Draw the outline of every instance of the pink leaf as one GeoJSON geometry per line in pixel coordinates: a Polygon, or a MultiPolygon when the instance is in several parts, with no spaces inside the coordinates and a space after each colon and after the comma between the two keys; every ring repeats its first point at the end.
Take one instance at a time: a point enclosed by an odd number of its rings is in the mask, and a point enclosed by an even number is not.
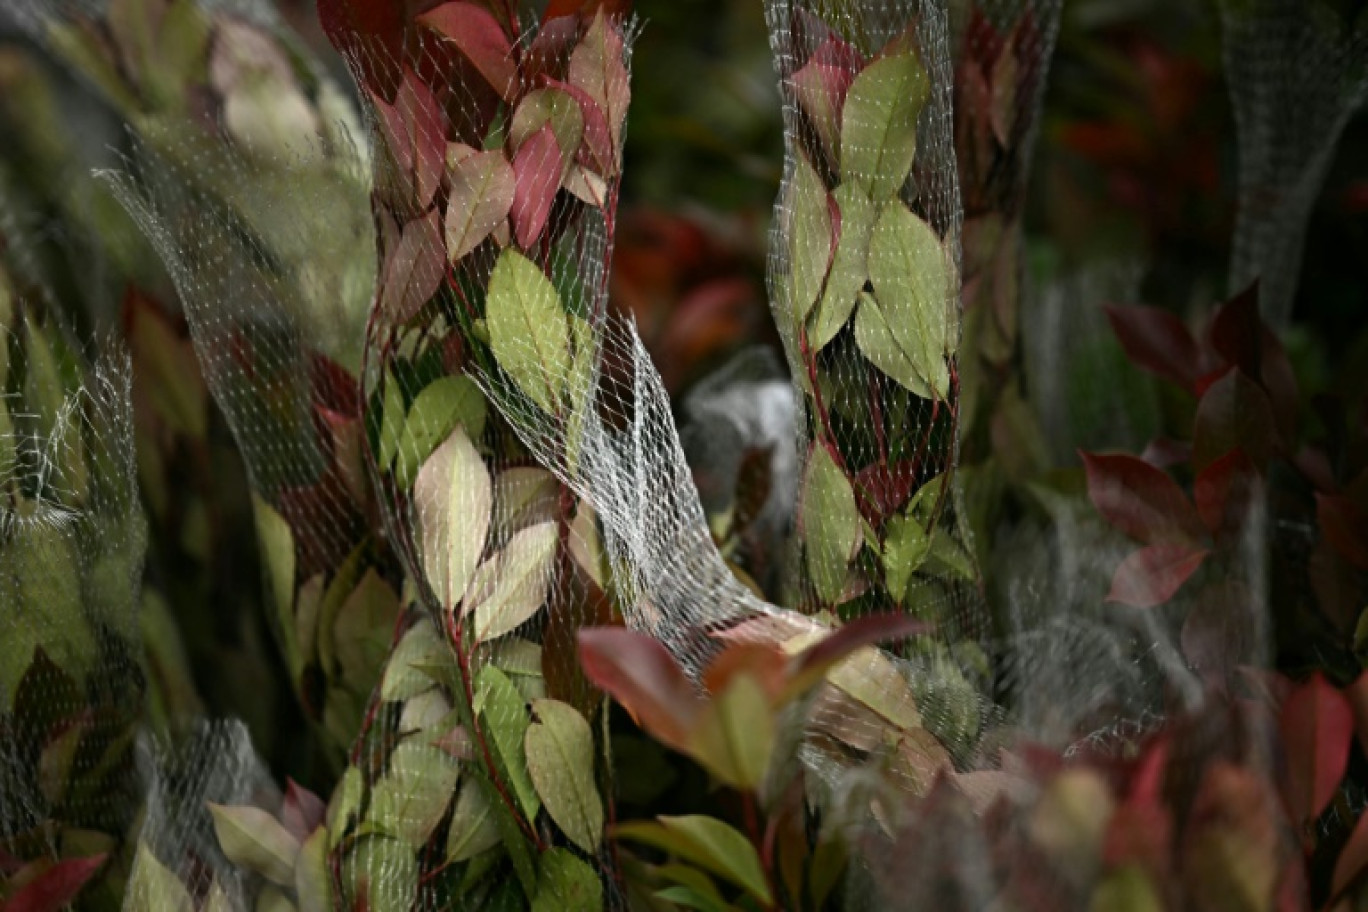
{"type": "Polygon", "coordinates": [[[931,632],[931,626],[909,615],[888,613],[871,615],[847,622],[819,642],[795,656],[793,660],[793,673],[798,676],[819,675],[857,650],[866,647],[931,632]]]}
{"type": "Polygon", "coordinates": [[[526,140],[515,156],[513,163],[515,178],[514,196],[511,212],[517,242],[523,249],[530,249],[545,229],[560,182],[563,166],[563,157],[550,124],[546,124],[536,133],[526,140]]]}
{"type": "Polygon", "coordinates": [[[54,864],[12,895],[4,907],[4,912],[58,912],[70,904],[105,862],[107,854],[100,854],[95,856],[63,860],[54,864]]]}
{"type": "Polygon", "coordinates": [[[646,731],[667,744],[682,750],[687,745],[688,735],[704,705],[695,688],[663,645],[649,636],[618,627],[582,628],[578,635],[580,661],[587,679],[622,705],[646,731]]]}
{"type": "Polygon", "coordinates": [[[607,121],[612,146],[615,150],[620,144],[631,94],[629,77],[624,60],[625,44],[618,19],[610,16],[601,7],[586,34],[571,55],[568,81],[584,91],[601,108],[607,121]]]}
{"type": "Polygon", "coordinates": [[[1160,377],[1177,383],[1187,389],[1193,389],[1200,372],[1200,355],[1197,342],[1183,322],[1172,314],[1154,307],[1113,305],[1105,308],[1108,318],[1128,358],[1138,366],[1160,377]]]}
{"type": "Polygon", "coordinates": [[[510,40],[503,27],[489,11],[473,3],[458,1],[443,4],[417,17],[416,22],[432,29],[453,42],[500,96],[510,103],[515,99],[519,84],[519,76],[510,40]]]}
{"type": "Polygon", "coordinates": [[[454,263],[465,257],[482,243],[506,220],[514,204],[516,183],[515,171],[499,150],[472,153],[450,167],[450,190],[446,215],[446,256],[454,263]]]}
{"type": "Polygon", "coordinates": [[[402,82],[392,106],[378,96],[372,96],[384,140],[401,172],[410,179],[415,203],[419,211],[427,209],[440,182],[445,154],[445,115],[428,86],[410,70],[405,68],[402,82]]]}
{"type": "Polygon", "coordinates": [[[855,77],[863,67],[862,55],[852,46],[833,35],[820,45],[804,66],[794,73],[790,79],[793,93],[822,142],[833,163],[837,160],[841,119],[845,98],[855,77]]]}
{"type": "Polygon", "coordinates": [[[1293,692],[1284,703],[1280,715],[1279,725],[1287,761],[1286,798],[1291,814],[1300,826],[1318,818],[1334,797],[1345,774],[1354,727],[1354,712],[1349,700],[1318,672],[1293,692]]]}
{"type": "Polygon", "coordinates": [[[1167,602],[1196,571],[1208,555],[1208,550],[1186,545],[1165,544],[1149,546],[1133,553],[1120,565],[1115,573],[1107,600],[1140,608],[1148,608],[1167,602]]]}
{"type": "Polygon", "coordinates": [[[289,779],[280,815],[282,824],[289,833],[294,836],[302,843],[324,822],[326,815],[326,805],[318,795],[289,779]]]}
{"type": "Polygon", "coordinates": [[[1167,474],[1138,458],[1127,454],[1097,454],[1082,452],[1081,456],[1086,469],[1089,495],[1098,512],[1122,533],[1145,544],[1174,543],[1190,543],[1201,539],[1204,533],[1201,519],[1192,503],[1177,484],[1167,474]]]}
{"type": "Polygon", "coordinates": [[[433,209],[424,217],[413,221],[404,226],[401,236],[386,264],[380,310],[385,317],[395,323],[407,322],[431,299],[441,285],[445,272],[445,254],[437,210],[433,209]]]}
{"type": "Polygon", "coordinates": [[[578,102],[584,117],[584,138],[581,158],[603,176],[611,176],[616,174],[618,153],[605,113],[595,100],[579,87],[566,82],[548,80],[546,84],[566,92],[578,102]]]}

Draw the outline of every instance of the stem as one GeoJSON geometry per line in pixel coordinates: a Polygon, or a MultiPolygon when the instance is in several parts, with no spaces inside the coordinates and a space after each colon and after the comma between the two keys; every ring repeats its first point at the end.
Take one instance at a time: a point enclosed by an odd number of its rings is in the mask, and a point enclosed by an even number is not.
{"type": "Polygon", "coordinates": [[[844,458],[836,445],[836,439],[831,425],[829,412],[823,400],[817,375],[816,356],[809,344],[805,326],[800,326],[799,342],[812,390],[815,406],[822,429],[826,439],[825,444],[836,465],[849,475],[844,458]]]}

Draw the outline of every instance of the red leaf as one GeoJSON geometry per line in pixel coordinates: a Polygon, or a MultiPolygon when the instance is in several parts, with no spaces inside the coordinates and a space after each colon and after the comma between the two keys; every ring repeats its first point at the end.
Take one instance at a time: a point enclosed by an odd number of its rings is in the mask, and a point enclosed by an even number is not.
{"type": "Polygon", "coordinates": [[[1331,894],[1332,898],[1337,897],[1368,867],[1368,813],[1362,813],[1349,838],[1338,855],[1333,872],[1331,894]]]}
{"type": "Polygon", "coordinates": [[[1204,532],[1200,516],[1180,487],[1167,474],[1138,458],[1127,454],[1096,454],[1080,452],[1086,468],[1089,494],[1092,502],[1105,519],[1123,533],[1145,544],[1174,543],[1190,543],[1202,539],[1204,532]]]}
{"type": "Polygon", "coordinates": [[[106,853],[94,856],[59,861],[14,893],[4,907],[4,912],[57,912],[69,905],[100,868],[106,859],[106,853]]]}
{"type": "Polygon", "coordinates": [[[470,60],[489,84],[506,101],[513,102],[519,86],[519,77],[511,42],[503,27],[489,11],[475,4],[457,0],[437,7],[417,17],[417,22],[434,30],[455,43],[465,57],[470,60]]]}
{"type": "Polygon", "coordinates": [[[370,0],[318,0],[317,6],[320,24],[332,45],[348,59],[356,70],[360,81],[375,94],[387,99],[392,99],[401,79],[401,73],[405,11],[401,3],[370,0]]]}
{"type": "Polygon", "coordinates": [[[796,679],[823,675],[832,666],[861,648],[929,633],[933,628],[926,623],[908,615],[887,613],[870,615],[847,622],[831,634],[794,657],[792,664],[792,674],[796,679]]]}
{"type": "Polygon", "coordinates": [[[1155,307],[1111,305],[1105,308],[1108,318],[1128,358],[1138,366],[1154,374],[1177,383],[1190,390],[1194,387],[1200,372],[1201,358],[1197,342],[1184,323],[1173,314],[1155,307]]]}
{"type": "Polygon", "coordinates": [[[429,301],[439,288],[445,275],[446,255],[438,211],[434,208],[427,216],[413,221],[404,226],[399,242],[390,253],[384,269],[383,286],[379,305],[380,313],[388,320],[396,324],[407,322],[429,301]]]}
{"type": "Polygon", "coordinates": [[[710,663],[704,673],[703,683],[709,694],[716,695],[723,693],[738,674],[748,674],[757,680],[771,697],[775,697],[783,691],[787,656],[776,644],[738,642],[730,645],[710,663]]]}
{"type": "Polygon", "coordinates": [[[410,181],[412,196],[419,211],[425,211],[431,202],[442,176],[446,143],[445,114],[429,87],[413,71],[404,68],[402,82],[392,105],[377,95],[372,96],[383,138],[399,169],[410,181]]]}
{"type": "Polygon", "coordinates": [[[663,645],[649,636],[618,627],[583,628],[578,635],[580,660],[586,677],[625,708],[643,729],[661,741],[679,749],[685,749],[688,734],[704,704],[696,689],[663,645]]]}
{"type": "Polygon", "coordinates": [[[1287,761],[1285,796],[1291,814],[1300,826],[1319,817],[1334,797],[1346,771],[1354,725],[1353,709],[1348,699],[1318,672],[1289,696],[1281,709],[1279,725],[1287,761]]]}
{"type": "Polygon", "coordinates": [[[1316,493],[1317,519],[1325,539],[1338,554],[1359,570],[1368,570],[1368,519],[1355,503],[1346,497],[1316,493]]]}
{"type": "Polygon", "coordinates": [[[1192,452],[1191,444],[1187,442],[1174,440],[1167,437],[1158,437],[1150,441],[1141,455],[1142,460],[1160,469],[1165,469],[1186,463],[1191,460],[1192,452]]]}
{"type": "Polygon", "coordinates": [[[1255,381],[1262,379],[1263,328],[1258,309],[1258,281],[1223,305],[1214,316],[1210,329],[1210,336],[1213,347],[1228,363],[1237,367],[1255,381]]]}
{"type": "Polygon", "coordinates": [[[1207,528],[1214,536],[1226,531],[1239,531],[1254,504],[1258,488],[1258,471],[1254,464],[1242,450],[1236,449],[1207,466],[1198,476],[1194,485],[1194,498],[1198,512],[1207,528]]]}
{"type": "Polygon", "coordinates": [[[516,182],[511,215],[518,244],[525,250],[531,249],[547,224],[563,170],[563,157],[549,122],[524,142],[512,161],[516,182]]]}
{"type": "Polygon", "coordinates": [[[1198,406],[1195,422],[1193,452],[1193,466],[1199,472],[1234,449],[1242,449],[1256,466],[1263,466],[1271,459],[1277,446],[1278,435],[1269,398],[1263,389],[1239,370],[1230,369],[1206,390],[1198,406]]]}
{"type": "Polygon", "coordinates": [[[319,796],[288,778],[286,792],[281,811],[281,821],[286,830],[303,843],[324,821],[326,816],[326,806],[319,796]]]}
{"type": "Polygon", "coordinates": [[[1107,600],[1140,608],[1148,608],[1167,602],[1196,571],[1209,553],[1206,549],[1185,545],[1166,544],[1149,546],[1133,553],[1120,565],[1115,573],[1107,600]]]}
{"type": "Polygon", "coordinates": [[[547,80],[547,85],[564,91],[577,101],[582,112],[584,121],[584,137],[580,156],[583,162],[605,177],[616,173],[618,153],[605,112],[593,98],[581,88],[570,83],[556,80],[547,80]]]}
{"type": "Polygon", "coordinates": [[[631,0],[550,0],[542,17],[543,22],[578,13],[584,16],[589,16],[595,13],[599,8],[603,8],[608,14],[624,16],[631,12],[632,5],[631,0]]]}
{"type": "Polygon", "coordinates": [[[1356,734],[1362,750],[1368,756],[1368,672],[1364,672],[1350,685],[1344,691],[1346,698],[1350,701],[1354,716],[1356,734]]]}

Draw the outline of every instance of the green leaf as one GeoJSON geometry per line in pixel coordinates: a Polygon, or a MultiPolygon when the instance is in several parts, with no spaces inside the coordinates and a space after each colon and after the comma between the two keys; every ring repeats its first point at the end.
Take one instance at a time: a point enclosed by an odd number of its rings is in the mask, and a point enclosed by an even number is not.
{"type": "Polygon", "coordinates": [[[673,905],[702,912],[728,912],[729,907],[726,903],[690,887],[679,885],[657,891],[653,896],[673,905]]]}
{"type": "Polygon", "coordinates": [[[886,586],[889,595],[898,603],[902,603],[913,574],[921,567],[930,552],[932,540],[920,523],[913,517],[897,515],[888,520],[884,539],[883,562],[886,586]]]}
{"type": "Polygon", "coordinates": [[[557,415],[572,366],[567,318],[554,287],[537,265],[510,247],[503,251],[491,276],[486,304],[490,346],[498,363],[520,389],[545,412],[557,415]]]}
{"type": "Polygon", "coordinates": [[[477,642],[490,641],[511,632],[533,617],[546,602],[553,574],[558,538],[558,525],[554,522],[545,522],[516,533],[505,548],[486,563],[491,568],[488,574],[482,571],[472,589],[466,610],[474,615],[474,634],[477,642]],[[487,576],[491,577],[489,585],[483,588],[477,584],[487,576]]]}
{"type": "Polygon", "coordinates": [[[467,774],[467,781],[475,783],[483,794],[487,806],[499,831],[502,844],[512,863],[517,878],[527,896],[535,896],[537,891],[537,874],[531,848],[519,825],[514,813],[503,800],[494,784],[481,771],[473,770],[467,774]]]}
{"type": "Polygon", "coordinates": [[[140,842],[126,890],[127,908],[137,910],[156,910],[160,912],[193,912],[195,905],[186,887],[179,878],[162,864],[145,844],[140,842]]]}
{"type": "Polygon", "coordinates": [[[531,904],[531,912],[599,912],[604,906],[602,883],[592,867],[565,848],[552,848],[541,855],[538,867],[537,890],[531,904]]]}
{"type": "Polygon", "coordinates": [[[378,461],[381,471],[387,471],[395,457],[405,425],[404,397],[398,382],[391,373],[387,372],[384,384],[384,395],[378,439],[378,461]]]}
{"type": "Polygon", "coordinates": [[[371,566],[339,609],[332,629],[323,635],[333,637],[336,656],[344,681],[359,692],[368,692],[379,677],[391,650],[396,622],[400,609],[399,597],[371,566]]]}
{"type": "Polygon", "coordinates": [[[639,822],[620,825],[614,828],[615,838],[640,842],[660,849],[698,866],[741,888],[764,906],[772,905],[773,897],[757,852],[744,835],[717,819],[699,815],[673,817],[660,816],[657,822],[639,822]]]}
{"type": "Polygon", "coordinates": [[[868,260],[870,244],[878,211],[864,191],[852,184],[845,184],[832,193],[840,213],[840,229],[825,291],[818,306],[809,319],[808,335],[810,348],[815,352],[826,346],[846,324],[869,277],[868,260]]]}
{"type": "Polygon", "coordinates": [[[913,392],[925,397],[928,387],[939,399],[945,396],[950,385],[945,355],[952,349],[950,310],[955,304],[952,267],[947,251],[932,228],[898,201],[884,208],[871,240],[868,263],[876,306],[866,299],[861,310],[869,312],[857,321],[857,344],[876,366],[913,392]]]}
{"type": "Polygon", "coordinates": [[[478,440],[483,434],[487,418],[487,401],[477,385],[467,375],[442,377],[423,389],[414,400],[408,412],[401,437],[396,447],[395,482],[403,491],[409,488],[418,469],[438,446],[458,427],[463,427],[471,440],[478,440]]]}
{"type": "Polygon", "coordinates": [[[352,846],[342,863],[340,881],[343,895],[350,898],[355,908],[363,908],[370,912],[410,912],[417,896],[419,883],[419,869],[415,851],[403,842],[383,836],[372,835],[359,838],[352,846]]]}
{"type": "Polygon", "coordinates": [[[494,483],[494,498],[498,528],[512,533],[557,518],[560,492],[560,486],[555,476],[540,467],[514,467],[498,473],[494,483]]]}
{"type": "Polygon", "coordinates": [[[588,723],[572,706],[550,699],[541,699],[532,703],[535,720],[526,731],[525,744],[528,769],[533,783],[549,815],[575,845],[592,855],[601,843],[604,815],[602,801],[595,781],[594,738],[588,723]]]}
{"type": "Polygon", "coordinates": [[[453,812],[446,845],[446,859],[450,862],[462,862],[467,861],[499,844],[500,832],[484,792],[478,784],[468,780],[462,784],[453,812]]]}
{"type": "Polygon", "coordinates": [[[630,82],[625,61],[625,41],[617,25],[608,18],[604,8],[600,7],[588,31],[572,51],[568,72],[569,83],[585,92],[602,112],[607,124],[609,136],[608,149],[611,153],[612,161],[597,162],[605,171],[616,170],[623,129],[631,96],[630,82]]]}
{"type": "Polygon", "coordinates": [[[841,144],[841,182],[856,184],[870,197],[881,202],[892,199],[899,193],[911,170],[916,152],[918,118],[929,96],[930,82],[915,52],[908,50],[875,60],[856,76],[847,94],[842,115],[841,144]]]}
{"type": "Polygon", "coordinates": [[[448,156],[450,190],[445,223],[446,252],[450,262],[456,263],[472,252],[507,219],[514,201],[515,179],[512,167],[501,151],[473,152],[453,163],[448,156]]]}
{"type": "Polygon", "coordinates": [[[976,575],[973,559],[961,544],[942,526],[933,532],[927,563],[928,568],[942,571],[965,580],[973,580],[976,575]]]}
{"type": "Polygon", "coordinates": [[[514,114],[509,133],[510,148],[515,151],[546,125],[550,124],[558,146],[563,153],[567,170],[580,146],[584,136],[585,126],[584,114],[579,102],[566,91],[553,87],[547,87],[528,92],[519,104],[514,114]]]}
{"type": "Polygon", "coordinates": [[[528,772],[524,741],[530,722],[525,700],[506,675],[494,666],[487,665],[478,673],[476,702],[496,751],[503,777],[511,787],[528,820],[534,820],[540,808],[540,800],[528,772]]]}
{"type": "Polygon", "coordinates": [[[449,806],[459,778],[459,768],[451,757],[439,749],[411,738],[399,744],[390,756],[388,773],[373,787],[367,821],[380,831],[399,839],[416,850],[425,845],[449,806]]]}
{"type": "Polygon", "coordinates": [[[410,699],[432,688],[435,683],[432,677],[423,669],[454,664],[453,656],[448,646],[440,637],[430,621],[425,619],[418,622],[403,635],[390,657],[381,686],[381,699],[387,701],[401,701],[410,699]]]}
{"type": "Polygon", "coordinates": [[[230,807],[209,803],[208,808],[212,816],[215,833],[224,854],[235,864],[259,874],[276,884],[292,886],[294,881],[294,865],[300,850],[300,843],[272,815],[256,807],[246,806],[230,807]]]}
{"type": "Polygon", "coordinates": [[[796,158],[795,167],[788,190],[788,197],[784,208],[789,220],[789,269],[788,288],[794,325],[801,325],[807,318],[820,293],[832,252],[833,228],[828,192],[823,181],[801,153],[796,158]]]}
{"type": "Polygon", "coordinates": [[[297,912],[296,906],[285,894],[275,887],[268,885],[258,894],[253,912],[297,912]]]}
{"type": "Polygon", "coordinates": [[[294,629],[292,612],[296,569],[293,533],[284,518],[254,492],[251,497],[260,552],[265,562],[269,586],[277,610],[287,632],[294,629]]]}
{"type": "Polygon", "coordinates": [[[349,766],[335,788],[329,802],[326,818],[326,827],[329,833],[329,848],[335,848],[348,833],[356,815],[360,810],[365,795],[365,784],[360,768],[349,766]]]}
{"type": "Polygon", "coordinates": [[[803,481],[801,516],[808,572],[818,596],[826,603],[837,603],[844,591],[849,563],[855,557],[861,542],[861,517],[851,485],[826,448],[819,443],[813,446],[803,481]]]}
{"type": "Polygon", "coordinates": [[[740,673],[732,678],[725,690],[716,696],[690,736],[690,744],[696,757],[718,778],[732,787],[748,791],[757,789],[764,780],[773,750],[776,728],[775,711],[759,681],[752,674],[740,673]]]}
{"type": "Polygon", "coordinates": [[[303,843],[296,863],[294,885],[300,912],[329,912],[333,909],[331,873],[328,868],[328,830],[324,825],[315,829],[303,843]]]}
{"type": "Polygon", "coordinates": [[[422,565],[427,581],[444,608],[450,611],[461,601],[485,546],[492,507],[492,483],[484,462],[463,427],[458,427],[420,469],[414,487],[414,499],[417,512],[422,565]]]}

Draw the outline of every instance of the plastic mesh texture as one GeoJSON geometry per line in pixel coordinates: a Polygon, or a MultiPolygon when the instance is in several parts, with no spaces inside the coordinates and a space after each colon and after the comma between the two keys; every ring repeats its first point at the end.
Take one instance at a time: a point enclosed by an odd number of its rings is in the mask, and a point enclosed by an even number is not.
{"type": "Polygon", "coordinates": [[[1368,22],[1345,23],[1328,7],[1289,0],[1257,0],[1249,3],[1223,2],[1220,6],[1224,28],[1223,53],[1238,134],[1239,185],[1237,218],[1228,285],[1233,294],[1260,280],[1262,313],[1274,327],[1287,326],[1293,310],[1299,280],[1307,222],[1346,124],[1368,96],[1368,22]]]}

